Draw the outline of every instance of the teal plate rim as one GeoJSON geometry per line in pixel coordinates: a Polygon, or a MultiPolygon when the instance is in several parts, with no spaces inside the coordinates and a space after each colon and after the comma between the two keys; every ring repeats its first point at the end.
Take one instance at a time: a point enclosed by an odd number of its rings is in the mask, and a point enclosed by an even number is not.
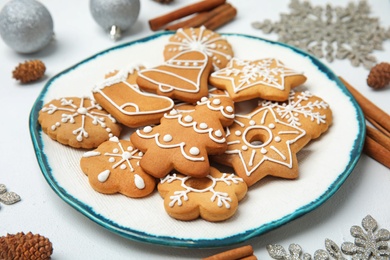
{"type": "Polygon", "coordinates": [[[40,110],[43,106],[43,99],[51,85],[57,78],[81,65],[113,50],[124,48],[136,44],[150,41],[165,35],[173,34],[173,32],[161,32],[150,36],[116,46],[102,51],[64,70],[53,77],[47,82],[33,105],[29,118],[29,124],[30,134],[38,163],[41,170],[46,180],[50,186],[59,197],[71,206],[91,220],[112,232],[117,234],[130,240],[174,247],[201,248],[210,248],[227,246],[240,243],[252,238],[258,236],[283,225],[315,209],[331,197],[342,185],[353,170],[360,158],[363,149],[365,137],[365,122],[363,113],[356,101],[340,80],[329,68],[316,58],[309,54],[295,47],[282,43],[273,41],[250,35],[235,33],[222,33],[222,35],[244,37],[265,42],[271,44],[280,45],[310,59],[313,64],[342,90],[343,93],[350,98],[356,112],[356,117],[359,129],[350,153],[349,161],[344,170],[332,184],[326,192],[310,203],[281,218],[235,235],[219,239],[185,239],[167,236],[158,236],[124,227],[106,218],[95,212],[92,208],[71,195],[62,187],[58,184],[52,173],[47,155],[43,152],[44,144],[41,137],[42,130],[38,122],[38,115],[40,110]]]}

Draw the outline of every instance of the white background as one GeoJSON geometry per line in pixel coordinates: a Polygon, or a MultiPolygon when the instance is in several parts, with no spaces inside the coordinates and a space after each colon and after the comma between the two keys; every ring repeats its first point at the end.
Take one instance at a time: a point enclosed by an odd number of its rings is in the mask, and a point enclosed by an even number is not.
{"type": "MultiPolygon", "coordinates": [[[[38,166],[31,141],[28,125],[29,114],[35,100],[49,78],[80,61],[107,48],[153,34],[148,25],[148,20],[194,1],[176,0],[172,5],[162,5],[150,0],[141,0],[141,13],[135,25],[125,33],[120,41],[113,42],[92,18],[87,1],[41,1],[48,9],[54,20],[55,40],[41,52],[27,55],[17,54],[0,40],[0,96],[1,116],[3,124],[0,130],[0,152],[1,156],[0,183],[6,184],[8,190],[18,193],[22,198],[21,202],[9,206],[2,204],[0,210],[0,236],[24,231],[42,234],[52,241],[54,248],[53,259],[195,259],[208,256],[228,249],[250,243],[254,247],[256,256],[260,259],[270,259],[266,249],[267,244],[280,244],[287,248],[290,243],[299,243],[305,252],[312,254],[318,249],[324,249],[325,238],[333,239],[339,246],[345,241],[354,242],[349,230],[352,225],[361,225],[361,221],[368,213],[377,220],[380,228],[390,229],[390,207],[388,203],[390,196],[390,170],[363,154],[357,166],[337,193],[317,209],[279,228],[240,244],[224,248],[196,249],[172,248],[127,240],[99,226],[78,212],[58,197],[46,182],[38,166]],[[41,59],[46,65],[47,69],[45,78],[32,84],[22,85],[12,78],[12,71],[20,63],[30,59],[41,59]]],[[[242,33],[274,40],[278,39],[275,34],[266,35],[250,26],[252,22],[267,19],[278,21],[280,13],[289,12],[287,0],[269,1],[245,1],[234,0],[230,1],[238,10],[238,15],[234,21],[217,30],[217,32],[242,33]]],[[[368,69],[352,67],[348,61],[336,61],[330,64],[323,60],[336,74],[343,77],[362,93],[388,113],[390,113],[390,88],[375,92],[366,85],[368,69]]],[[[390,2],[382,0],[367,1],[372,9],[372,16],[379,17],[382,27],[390,28],[390,2]]],[[[376,51],[374,54],[379,62],[390,62],[390,40],[384,43],[384,51],[376,51]]],[[[345,6],[349,1],[341,0],[333,5],[345,6]]],[[[329,2],[317,0],[311,3],[324,5],[329,2]]],[[[0,7],[8,1],[0,1],[0,7]]]]}

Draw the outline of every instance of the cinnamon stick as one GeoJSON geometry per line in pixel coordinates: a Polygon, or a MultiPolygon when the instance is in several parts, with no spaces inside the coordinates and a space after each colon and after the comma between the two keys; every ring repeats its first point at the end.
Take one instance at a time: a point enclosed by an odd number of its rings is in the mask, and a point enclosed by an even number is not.
{"type": "Polygon", "coordinates": [[[355,98],[359,105],[362,109],[363,113],[368,117],[372,119],[378,124],[389,132],[390,132],[390,116],[385,112],[361,94],[354,88],[341,77],[339,77],[340,79],[355,98]]]}
{"type": "Polygon", "coordinates": [[[210,19],[208,20],[203,24],[206,28],[210,30],[214,30],[227,23],[233,19],[236,15],[237,14],[237,10],[232,6],[230,6],[227,10],[216,15],[210,19]]]}
{"type": "Polygon", "coordinates": [[[209,11],[199,13],[190,18],[186,20],[175,23],[166,27],[165,30],[176,30],[180,28],[186,29],[184,28],[198,27],[202,25],[208,20],[220,13],[221,13],[227,10],[231,5],[227,3],[220,5],[209,11]]]}
{"type": "Polygon", "coordinates": [[[390,169],[390,150],[388,150],[383,146],[377,142],[372,138],[370,136],[366,136],[365,143],[363,151],[372,158],[380,163],[390,169]]]}
{"type": "Polygon", "coordinates": [[[153,19],[149,20],[149,25],[151,29],[151,30],[155,31],[160,29],[164,26],[173,21],[180,19],[189,15],[194,14],[200,12],[207,11],[225,3],[227,1],[225,0],[204,0],[188,5],[171,12],[153,19]]]}
{"type": "MultiPolygon", "coordinates": [[[[389,138],[383,134],[383,133],[376,129],[367,125],[366,128],[366,135],[368,136],[381,145],[390,151],[390,138],[389,138]]],[[[390,157],[389,160],[390,162],[390,157]]]]}
{"type": "Polygon", "coordinates": [[[203,260],[235,260],[244,258],[253,255],[253,249],[251,245],[246,245],[248,246],[244,246],[226,251],[206,258],[203,258],[203,260]]]}
{"type": "Polygon", "coordinates": [[[384,128],[376,122],[371,118],[367,116],[365,116],[366,120],[369,122],[376,128],[386,136],[389,138],[390,138],[390,132],[389,132],[384,128]]]}

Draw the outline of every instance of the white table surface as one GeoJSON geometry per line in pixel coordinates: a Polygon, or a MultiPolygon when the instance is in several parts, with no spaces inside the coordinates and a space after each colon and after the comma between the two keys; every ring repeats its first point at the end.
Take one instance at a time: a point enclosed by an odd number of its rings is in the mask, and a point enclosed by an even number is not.
{"type": "MultiPolygon", "coordinates": [[[[369,214],[377,220],[380,228],[390,229],[390,170],[364,154],[347,180],[335,194],[320,207],[289,223],[267,233],[249,240],[244,243],[223,248],[197,249],[173,248],[127,240],[107,230],[93,222],[60,199],[47,183],[38,166],[31,140],[28,124],[29,114],[34,102],[48,79],[59,72],[96,53],[108,48],[153,34],[148,25],[148,20],[184,5],[196,1],[176,0],[172,5],[162,5],[150,0],[142,0],[140,15],[135,25],[117,42],[113,42],[92,18],[87,1],[53,1],[46,0],[41,1],[48,9],[54,20],[55,40],[41,52],[28,55],[17,54],[0,40],[0,103],[4,125],[0,129],[0,155],[1,159],[0,182],[6,185],[9,191],[15,191],[23,200],[13,205],[0,205],[0,236],[30,231],[48,237],[54,245],[53,259],[199,259],[232,248],[248,244],[254,246],[255,254],[259,259],[270,259],[266,249],[267,244],[279,244],[287,248],[292,243],[299,243],[305,252],[312,254],[318,249],[324,249],[324,242],[327,237],[340,245],[346,241],[354,242],[354,238],[350,234],[350,226],[361,225],[362,219],[369,214]],[[19,63],[30,59],[41,59],[46,65],[47,69],[45,78],[35,83],[23,85],[12,79],[12,71],[19,63]]],[[[251,27],[252,22],[267,19],[277,21],[281,12],[289,12],[288,5],[290,0],[267,1],[245,0],[230,0],[238,10],[238,15],[234,21],[216,31],[248,34],[274,40],[278,39],[276,34],[267,35],[251,27]]],[[[337,60],[332,63],[321,60],[326,64],[338,75],[343,77],[362,93],[388,113],[390,113],[390,88],[380,91],[374,91],[366,85],[368,70],[351,66],[349,62],[337,60]]],[[[382,26],[388,28],[390,24],[390,1],[380,0],[370,0],[372,15],[379,17],[382,26]]],[[[390,62],[390,40],[384,43],[384,50],[374,52],[379,62],[390,62]]],[[[328,1],[312,0],[313,4],[325,5],[328,1]]],[[[333,5],[345,6],[349,1],[341,0],[333,5]]],[[[8,1],[0,0],[0,8],[8,1]]]]}

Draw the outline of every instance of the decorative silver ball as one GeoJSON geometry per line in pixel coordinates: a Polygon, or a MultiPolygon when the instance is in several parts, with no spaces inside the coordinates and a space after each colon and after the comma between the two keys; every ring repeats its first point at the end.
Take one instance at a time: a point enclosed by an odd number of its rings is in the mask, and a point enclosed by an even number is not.
{"type": "Polygon", "coordinates": [[[126,30],[132,26],[136,21],[139,15],[140,9],[140,0],[90,0],[90,11],[94,19],[103,29],[107,30],[111,30],[110,35],[115,39],[120,37],[120,32],[126,30]]]}
{"type": "Polygon", "coordinates": [[[53,28],[53,21],[51,15],[44,5],[34,0],[12,0],[3,7],[0,13],[0,34],[5,43],[11,48],[20,53],[32,53],[41,50],[50,42],[54,35],[53,28]]]}

